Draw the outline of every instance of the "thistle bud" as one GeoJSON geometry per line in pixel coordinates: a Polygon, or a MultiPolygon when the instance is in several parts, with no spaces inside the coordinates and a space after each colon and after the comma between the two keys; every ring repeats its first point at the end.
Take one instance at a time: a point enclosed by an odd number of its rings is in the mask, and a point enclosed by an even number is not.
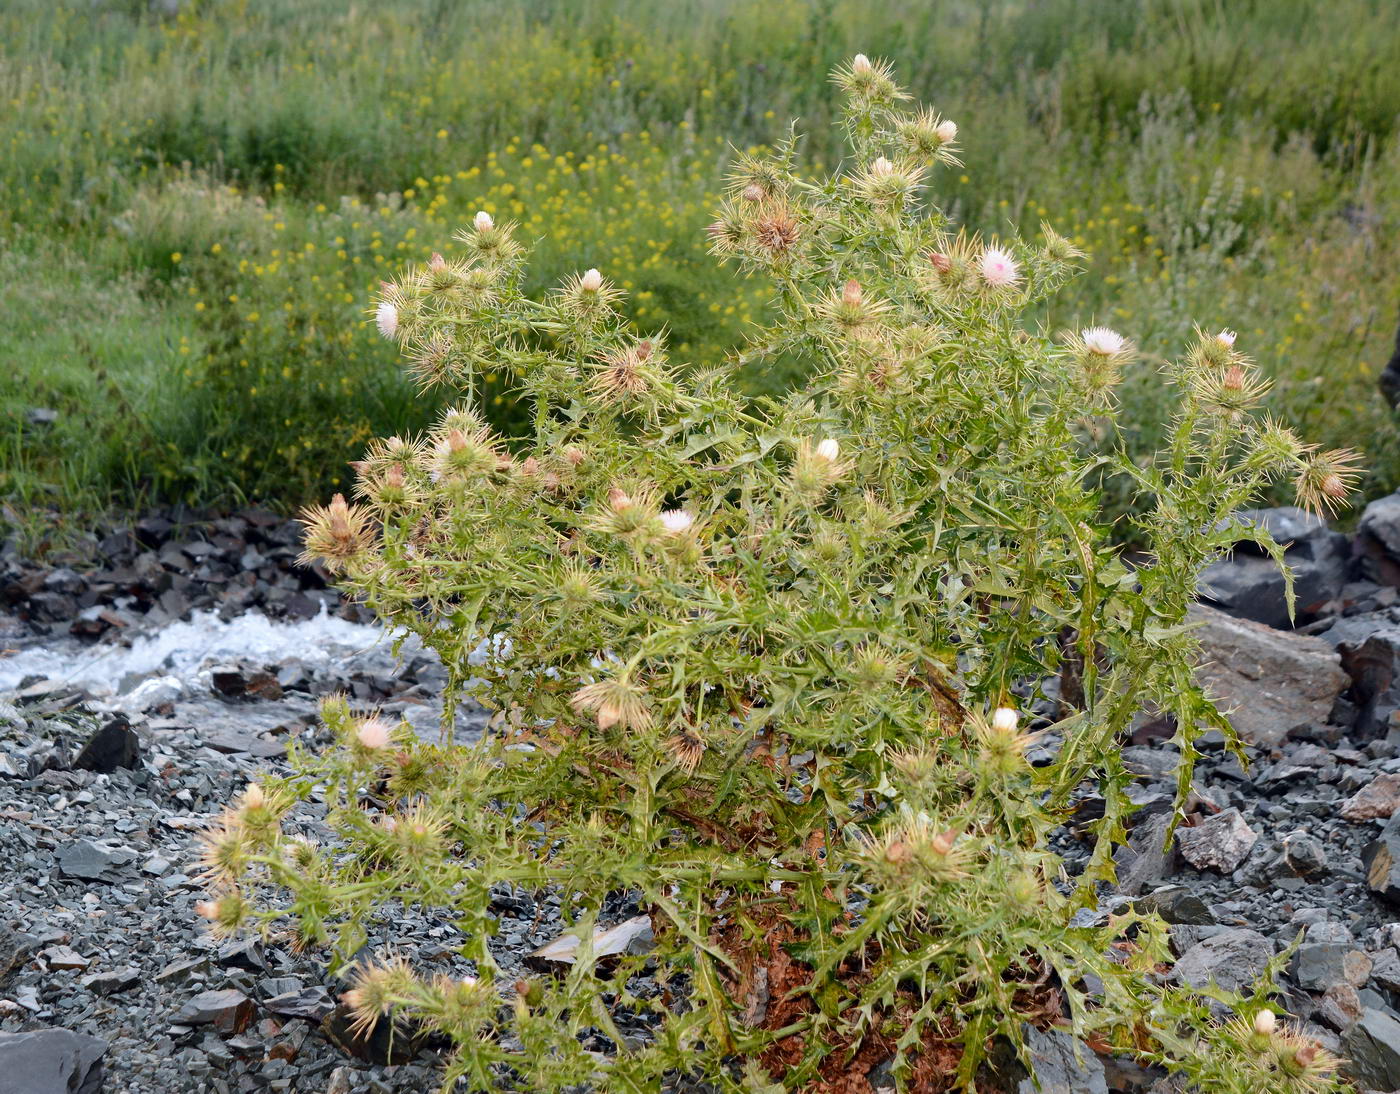
{"type": "Polygon", "coordinates": [[[1271,1036],[1276,1028],[1276,1016],[1274,1012],[1266,1009],[1258,1012],[1254,1019],[1254,1032],[1263,1037],[1271,1036]]]}
{"type": "Polygon", "coordinates": [[[622,513],[633,505],[633,500],[628,494],[619,488],[613,487],[608,490],[607,500],[609,507],[616,513],[622,513]]]}
{"type": "Polygon", "coordinates": [[[428,264],[428,269],[435,274],[443,272],[446,268],[446,261],[440,253],[434,252],[432,255],[428,264]]]}
{"type": "Polygon", "coordinates": [[[895,169],[893,163],[886,157],[880,155],[871,165],[870,171],[872,175],[876,177],[887,176],[893,173],[895,169]]]}
{"type": "Polygon", "coordinates": [[[602,288],[603,282],[602,276],[597,268],[590,268],[580,277],[579,288],[586,293],[596,293],[602,288]]]}
{"type": "Polygon", "coordinates": [[[851,69],[854,74],[865,75],[873,72],[873,67],[868,57],[862,53],[854,55],[851,65],[851,69]]]}
{"type": "Polygon", "coordinates": [[[742,192],[742,196],[744,200],[752,203],[756,203],[762,200],[766,196],[762,187],[757,183],[751,183],[746,186],[742,192]]]}
{"type": "Polygon", "coordinates": [[[946,830],[936,834],[930,839],[929,847],[936,855],[945,856],[951,853],[958,837],[958,833],[954,830],[946,830]]]}
{"type": "Polygon", "coordinates": [[[621,712],[617,707],[610,703],[605,702],[598,707],[595,716],[598,727],[603,730],[609,729],[621,720],[621,712]]]}
{"type": "MultiPolygon", "coordinates": [[[[814,451],[817,457],[827,462],[834,462],[840,457],[840,444],[836,439],[827,438],[818,443],[814,451]]],[[[854,285],[854,281],[847,284],[854,285]]],[[[860,290],[857,285],[857,292],[860,290]]]]}
{"type": "Polygon", "coordinates": [[[584,459],[584,453],[579,447],[571,445],[564,448],[563,452],[564,458],[574,467],[580,466],[584,459]]]}
{"type": "Polygon", "coordinates": [[[1244,390],[1246,379],[1243,369],[1237,365],[1231,365],[1225,372],[1221,379],[1221,387],[1227,392],[1240,392],[1244,390]]]}
{"type": "Polygon", "coordinates": [[[992,721],[993,728],[1002,733],[1011,733],[1016,731],[1018,724],[1018,714],[1015,709],[1007,707],[999,707],[993,712],[992,721]]]}
{"type": "Polygon", "coordinates": [[[858,308],[863,304],[863,293],[861,287],[857,281],[852,279],[845,282],[842,292],[842,301],[847,307],[858,308]]]}
{"type": "Polygon", "coordinates": [[[942,252],[934,252],[928,257],[931,264],[939,273],[944,274],[949,272],[952,268],[952,260],[950,256],[942,252]]]}
{"type": "Polygon", "coordinates": [[[491,231],[494,227],[494,221],[490,214],[484,210],[476,212],[473,222],[475,229],[480,233],[491,231]]]}
{"type": "Polygon", "coordinates": [[[956,139],[958,132],[958,127],[952,120],[944,120],[938,124],[935,129],[935,133],[939,141],[945,144],[950,143],[956,139]]]}

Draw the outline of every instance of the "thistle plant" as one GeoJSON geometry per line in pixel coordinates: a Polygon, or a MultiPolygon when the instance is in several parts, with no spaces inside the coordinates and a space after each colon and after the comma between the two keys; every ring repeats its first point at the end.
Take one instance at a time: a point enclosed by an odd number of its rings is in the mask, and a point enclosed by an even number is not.
{"type": "Polygon", "coordinates": [[[1164,924],[1127,906],[1095,916],[1130,810],[1120,746],[1134,714],[1148,705],[1174,716],[1183,803],[1200,732],[1231,729],[1192,677],[1197,648],[1187,616],[1200,570],[1244,534],[1283,560],[1263,530],[1234,528],[1228,517],[1284,477],[1313,508],[1339,501],[1353,476],[1348,453],[1319,453],[1255,411],[1263,384],[1228,332],[1204,333],[1160,374],[1179,402],[1167,449],[1146,465],[1094,450],[1095,423],[1115,415],[1114,384],[1138,363],[1129,340],[1101,326],[1054,340],[1017,318],[1074,274],[1077,250],[1046,226],[1035,243],[958,233],[928,197],[939,166],[956,162],[956,125],[909,103],[886,66],[859,56],[835,74],[852,155],[834,176],[812,180],[797,170],[795,132],[765,155],[737,155],[710,237],[716,257],[772,284],[775,318],[731,361],[685,366],[622,317],[620,289],[592,268],[538,300],[522,291],[525,250],[513,226],[482,213],[459,234],[461,253],[410,269],[384,291],[372,314],[424,386],[450,385],[459,400],[424,436],[377,440],[357,465],[356,497],[307,512],[307,549],[390,624],[436,651],[450,675],[450,701],[466,694],[497,714],[476,746],[430,742],[335,698],[322,711],[336,744],[318,756],[293,749],[293,774],[250,791],[206,838],[214,929],[289,933],[298,945],[327,949],[362,1024],[403,1017],[452,1039],[443,1087],[646,1091],[679,1072],[734,1090],[856,1090],[883,1059],[903,1091],[973,1090],[1008,1051],[1024,1057],[1028,1027],[1062,1027],[1100,1049],[1163,1064],[1217,1092],[1337,1090],[1327,1055],[1272,1020],[1266,984],[1248,998],[1192,991],[1171,982],[1164,924]],[[506,983],[492,954],[492,886],[555,891],[582,942],[568,975],[506,983]],[[387,952],[377,964],[350,961],[400,902],[437,911],[461,931],[473,979],[434,976],[387,952]],[[656,929],[652,953],[612,958],[605,977],[589,941],[605,897],[634,892],[656,929]],[[1106,464],[1136,484],[1148,554],[1131,567],[1100,525],[1093,483],[1106,464]],[[534,412],[527,436],[494,435],[473,402],[480,375],[504,371],[534,412]],[[1052,852],[1049,840],[1086,784],[1106,801],[1081,869],[1052,852]],[[735,374],[796,357],[810,378],[784,398],[744,404],[735,374]],[[313,792],[324,798],[334,842],[322,848],[284,834],[313,792]],[[616,1017],[644,1014],[654,1033],[641,1047],[623,1038],[616,1017]],[[607,1054],[584,1050],[585,1031],[612,1041],[607,1054]],[[1225,1025],[1212,1018],[1212,1000],[1242,1016],[1225,1025]],[[667,992],[635,991],[644,968],[667,992]]]}

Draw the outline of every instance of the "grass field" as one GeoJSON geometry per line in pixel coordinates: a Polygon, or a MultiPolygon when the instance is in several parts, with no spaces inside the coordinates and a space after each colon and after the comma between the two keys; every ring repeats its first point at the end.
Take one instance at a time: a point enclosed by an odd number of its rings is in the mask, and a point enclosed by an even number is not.
{"type": "MultiPolygon", "coordinates": [[[[1047,221],[1092,253],[1085,276],[1042,316],[1051,329],[1099,320],[1137,339],[1147,354],[1124,388],[1132,447],[1149,447],[1165,409],[1153,360],[1174,351],[1194,324],[1233,327],[1275,381],[1270,409],[1314,440],[1363,448],[1372,470],[1369,492],[1400,486],[1396,419],[1374,390],[1400,304],[1400,6],[1384,0],[952,0],[917,4],[904,0],[383,0],[374,6],[313,0],[204,0],[170,13],[143,0],[12,0],[0,10],[0,469],[5,512],[32,530],[108,507],[161,499],[218,505],[252,497],[290,505],[334,488],[368,436],[414,428],[429,416],[364,318],[372,288],[398,264],[449,248],[451,232],[480,208],[519,220],[539,245],[532,273],[538,287],[593,264],[628,288],[632,313],[694,361],[723,355],[764,312],[764,286],[735,280],[704,255],[703,232],[731,151],[774,140],[800,116],[807,160],[817,168],[837,162],[827,71],[856,50],[893,59],[904,82],[959,124],[966,166],[936,178],[932,193],[967,227],[1003,233],[1047,221]],[[51,425],[29,420],[38,407],[59,411],[51,425]]],[[[511,414],[509,391],[487,390],[494,414],[511,414]]],[[[784,377],[751,376],[755,392],[783,383],[784,377]]]]}

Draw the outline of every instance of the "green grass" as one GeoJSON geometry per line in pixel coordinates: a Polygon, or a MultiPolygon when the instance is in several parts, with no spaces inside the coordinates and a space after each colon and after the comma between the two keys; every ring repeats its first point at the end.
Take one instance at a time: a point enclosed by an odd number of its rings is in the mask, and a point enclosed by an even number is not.
{"type": "MultiPolygon", "coordinates": [[[[191,3],[175,18],[152,15],[145,1],[21,0],[0,10],[0,347],[9,366],[0,379],[0,492],[13,516],[53,509],[69,514],[157,499],[219,505],[251,496],[289,506],[334,488],[368,436],[415,428],[432,411],[397,373],[392,351],[364,327],[364,309],[376,282],[405,260],[423,260],[480,206],[519,220],[540,246],[532,273],[537,287],[591,264],[628,286],[635,317],[694,361],[725,353],[763,313],[761,286],[732,282],[703,253],[702,235],[730,149],[771,141],[800,115],[811,163],[833,162],[828,69],[856,50],[891,58],[911,90],[959,122],[967,167],[934,179],[940,200],[972,229],[1002,232],[1047,220],[1093,252],[1088,274],[1043,316],[1052,328],[1102,320],[1139,340],[1148,358],[1124,387],[1129,444],[1150,447],[1164,406],[1152,360],[1172,352],[1193,324],[1233,327],[1276,382],[1270,409],[1320,442],[1363,447],[1372,466],[1371,491],[1400,486],[1394,417],[1373,389],[1400,302],[1400,155],[1394,142],[1400,91],[1400,8],[1383,0],[1065,0],[911,3],[900,0],[475,0],[389,0],[370,6],[302,0],[191,3]],[[25,424],[35,405],[62,412],[52,429],[25,424]]],[[[508,391],[486,392],[498,417],[513,412],[508,391]]]]}

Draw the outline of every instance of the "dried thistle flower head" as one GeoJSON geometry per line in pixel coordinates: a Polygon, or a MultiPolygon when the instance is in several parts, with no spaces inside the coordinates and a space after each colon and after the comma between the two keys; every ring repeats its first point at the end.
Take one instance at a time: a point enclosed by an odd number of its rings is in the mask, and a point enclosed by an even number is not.
{"type": "Polygon", "coordinates": [[[608,729],[615,725],[625,729],[646,730],[653,724],[650,701],[645,691],[634,684],[625,674],[603,679],[579,688],[572,697],[571,704],[577,712],[593,714],[600,729],[608,729]]]}
{"type": "Polygon", "coordinates": [[[300,565],[311,565],[319,560],[331,574],[341,573],[365,556],[372,546],[374,538],[372,513],[364,506],[348,504],[343,494],[335,494],[329,506],[312,506],[303,511],[304,537],[305,548],[298,559],[300,565]]]}
{"type": "Polygon", "coordinates": [[[751,231],[755,245],[767,258],[778,259],[787,255],[795,246],[799,237],[799,229],[797,221],[785,207],[772,206],[760,213],[752,222],[751,231]]]}

